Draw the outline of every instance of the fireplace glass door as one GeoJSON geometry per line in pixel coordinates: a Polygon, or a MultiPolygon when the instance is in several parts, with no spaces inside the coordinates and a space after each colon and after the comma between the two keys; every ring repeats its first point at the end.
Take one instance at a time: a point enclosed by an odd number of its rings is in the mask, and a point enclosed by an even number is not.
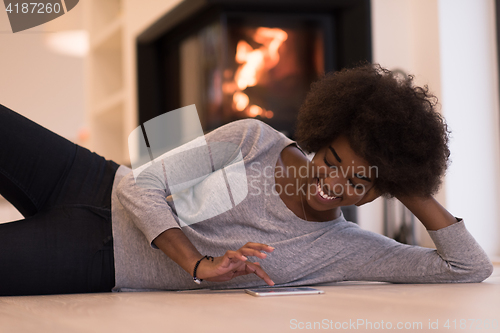
{"type": "Polygon", "coordinates": [[[179,50],[179,99],[182,106],[195,104],[204,130],[209,131],[234,120],[246,118],[255,118],[263,121],[292,138],[295,121],[299,109],[304,100],[312,82],[319,78],[325,71],[325,31],[330,31],[331,22],[329,17],[300,15],[245,14],[227,13],[180,41],[179,50]]]}

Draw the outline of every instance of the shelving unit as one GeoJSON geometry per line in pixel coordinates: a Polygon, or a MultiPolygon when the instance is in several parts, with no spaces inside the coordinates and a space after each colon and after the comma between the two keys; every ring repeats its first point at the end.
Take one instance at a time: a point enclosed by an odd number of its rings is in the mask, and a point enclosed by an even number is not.
{"type": "Polygon", "coordinates": [[[86,65],[88,102],[87,107],[87,120],[89,127],[89,135],[87,147],[106,158],[111,159],[121,164],[128,164],[129,162],[124,118],[125,110],[124,64],[123,60],[124,48],[124,33],[123,0],[89,0],[85,2],[86,10],[86,24],[89,32],[90,42],[90,48],[86,65]]]}

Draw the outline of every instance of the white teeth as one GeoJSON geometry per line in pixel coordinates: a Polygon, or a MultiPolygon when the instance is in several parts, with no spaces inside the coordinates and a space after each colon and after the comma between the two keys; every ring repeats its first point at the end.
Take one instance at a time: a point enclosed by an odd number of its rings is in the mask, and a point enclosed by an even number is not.
{"type": "Polygon", "coordinates": [[[337,197],[331,196],[326,195],[320,186],[319,179],[317,182],[317,186],[319,194],[325,199],[327,199],[332,200],[336,198],[337,197]]]}

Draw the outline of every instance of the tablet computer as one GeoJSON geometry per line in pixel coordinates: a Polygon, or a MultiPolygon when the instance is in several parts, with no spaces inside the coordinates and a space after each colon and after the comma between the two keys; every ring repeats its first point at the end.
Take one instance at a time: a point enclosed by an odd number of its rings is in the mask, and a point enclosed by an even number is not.
{"type": "Polygon", "coordinates": [[[249,289],[245,289],[245,292],[253,296],[279,296],[300,295],[323,294],[324,290],[321,290],[309,287],[284,287],[282,288],[263,288],[249,289]]]}

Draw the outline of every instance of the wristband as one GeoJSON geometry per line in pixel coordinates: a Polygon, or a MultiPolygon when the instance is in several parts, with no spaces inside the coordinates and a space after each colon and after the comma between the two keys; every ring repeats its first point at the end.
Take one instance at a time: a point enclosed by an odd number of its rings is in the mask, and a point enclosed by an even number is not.
{"type": "Polygon", "coordinates": [[[213,263],[214,259],[212,256],[209,256],[205,255],[205,256],[198,260],[195,265],[193,275],[193,281],[197,284],[202,284],[200,283],[204,280],[200,279],[199,280],[196,276],[197,269],[200,263],[203,259],[211,260],[213,263]]]}

